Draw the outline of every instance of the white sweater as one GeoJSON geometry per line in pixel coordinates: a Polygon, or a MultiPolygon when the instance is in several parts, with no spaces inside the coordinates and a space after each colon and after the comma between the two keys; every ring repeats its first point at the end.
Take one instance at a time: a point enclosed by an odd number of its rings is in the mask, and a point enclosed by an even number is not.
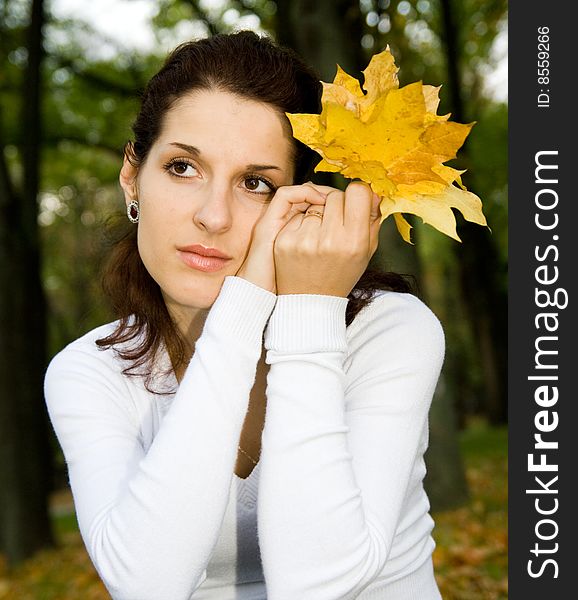
{"type": "MultiPolygon", "coordinates": [[[[122,375],[123,364],[112,350],[99,350],[94,342],[112,331],[114,323],[96,329],[70,344],[52,360],[46,376],[46,398],[50,416],[67,462],[80,530],[92,560],[114,600],[344,600],[348,599],[435,600],[440,597],[432,572],[433,524],[422,482],[426,470],[422,458],[428,442],[427,414],[443,360],[445,339],[439,321],[422,302],[410,294],[379,292],[346,329],[345,320],[346,298],[316,295],[275,295],[240,278],[229,276],[210,311],[192,359],[176,394],[162,396],[148,392],[140,379],[122,375]],[[267,382],[267,406],[260,462],[246,480],[234,474],[238,444],[264,340],[270,369],[267,382]]],[[[174,377],[163,384],[176,386],[174,377]]]]}

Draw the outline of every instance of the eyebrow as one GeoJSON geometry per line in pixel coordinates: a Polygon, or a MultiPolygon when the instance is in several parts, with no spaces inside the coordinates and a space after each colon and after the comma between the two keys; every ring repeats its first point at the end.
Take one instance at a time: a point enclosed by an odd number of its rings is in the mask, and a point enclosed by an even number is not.
{"type": "MultiPolygon", "coordinates": [[[[201,155],[201,151],[196,147],[188,144],[177,142],[173,142],[169,145],[175,146],[196,157],[198,157],[201,155]]],[[[249,170],[259,171],[272,170],[276,170],[281,171],[281,168],[275,165],[257,164],[250,164],[245,167],[249,170]]]]}

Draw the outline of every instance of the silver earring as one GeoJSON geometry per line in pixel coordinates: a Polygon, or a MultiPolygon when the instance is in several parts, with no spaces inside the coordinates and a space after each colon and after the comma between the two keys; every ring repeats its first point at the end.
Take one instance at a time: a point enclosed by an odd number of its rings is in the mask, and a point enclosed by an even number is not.
{"type": "Polygon", "coordinates": [[[135,224],[139,222],[140,210],[138,201],[134,200],[127,205],[127,216],[130,221],[135,224]]]}

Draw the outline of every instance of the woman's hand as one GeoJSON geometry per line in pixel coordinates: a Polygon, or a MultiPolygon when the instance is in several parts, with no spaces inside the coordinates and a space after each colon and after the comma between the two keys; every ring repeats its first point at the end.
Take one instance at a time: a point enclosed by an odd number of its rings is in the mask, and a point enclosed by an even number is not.
{"type": "Polygon", "coordinates": [[[304,213],[295,214],[277,236],[274,247],[277,294],[317,294],[347,297],[365,270],[378,245],[378,235],[380,222],[379,199],[364,182],[352,182],[344,192],[331,188],[325,200],[325,206],[312,206],[304,213]]]}
{"type": "Polygon", "coordinates": [[[247,256],[236,275],[245,279],[269,291],[276,293],[275,265],[273,256],[275,240],[279,232],[297,215],[303,215],[308,208],[312,206],[322,207],[325,203],[326,192],[333,190],[333,188],[306,183],[301,185],[289,186],[283,186],[278,189],[266,210],[255,226],[247,256]]]}

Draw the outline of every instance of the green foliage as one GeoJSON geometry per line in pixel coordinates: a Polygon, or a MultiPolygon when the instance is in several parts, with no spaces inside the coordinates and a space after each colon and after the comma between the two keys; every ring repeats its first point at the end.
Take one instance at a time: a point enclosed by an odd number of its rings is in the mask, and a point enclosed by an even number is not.
{"type": "Polygon", "coordinates": [[[485,421],[478,419],[470,421],[467,428],[461,434],[461,448],[463,457],[472,467],[476,467],[485,462],[496,460],[506,465],[508,454],[508,431],[505,426],[499,427],[489,427],[485,421]]]}
{"type": "MultiPolygon", "coordinates": [[[[150,53],[114,51],[116,42],[104,38],[85,23],[51,19],[46,44],[47,54],[44,67],[43,145],[41,219],[43,227],[45,281],[57,327],[53,324],[51,349],[57,348],[68,338],[76,334],[79,326],[90,326],[106,313],[96,284],[82,303],[86,317],[79,320],[79,309],[72,307],[81,277],[96,281],[101,252],[99,231],[108,211],[122,208],[122,198],[116,182],[124,143],[131,137],[130,127],[136,110],[139,91],[161,62],[165,49],[184,37],[196,37],[241,26],[256,28],[273,34],[278,26],[276,4],[268,0],[225,1],[211,4],[186,0],[162,0],[151,24],[158,41],[158,48],[150,53]],[[68,251],[79,257],[74,270],[67,265],[68,251]],[[100,45],[110,48],[105,54],[92,51],[100,45]]],[[[439,33],[439,2],[432,0],[405,2],[401,0],[381,0],[360,2],[365,19],[363,44],[367,56],[390,43],[400,67],[401,85],[419,79],[427,83],[444,81],[445,68],[439,33]]],[[[474,115],[478,123],[472,132],[469,147],[473,187],[484,201],[492,228],[504,256],[507,244],[506,221],[505,108],[496,107],[484,99],[485,108],[474,115]]],[[[0,135],[16,179],[19,170],[17,115],[22,72],[25,60],[22,49],[26,2],[2,2],[0,10],[5,16],[0,37],[0,135]]],[[[503,0],[488,2],[469,0],[458,5],[465,71],[478,82],[486,65],[491,64],[489,49],[505,16],[506,4],[503,0]]],[[[433,241],[424,243],[424,260],[436,256],[442,260],[441,273],[450,267],[451,255],[433,241]]],[[[468,89],[476,93],[469,100],[477,105],[480,84],[471,83],[468,89]]],[[[442,88],[442,108],[448,97],[442,88]]]]}
{"type": "MultiPolygon", "coordinates": [[[[440,0],[383,0],[373,1],[360,0],[366,16],[366,35],[362,41],[368,56],[384,48],[386,44],[390,45],[400,67],[400,81],[402,85],[418,80],[435,85],[445,81],[446,75],[445,57],[441,37],[442,25],[440,13],[440,0]]],[[[462,85],[467,96],[474,102],[484,101],[482,90],[482,79],[496,64],[496,59],[491,50],[497,34],[504,29],[507,12],[507,0],[493,0],[486,2],[479,0],[454,1],[452,6],[455,22],[459,24],[459,43],[461,57],[462,85]]],[[[446,101],[442,90],[442,112],[446,101]]]]}
{"type": "MultiPolygon", "coordinates": [[[[150,76],[159,68],[164,52],[145,54],[120,52],[110,59],[86,49],[87,40],[99,40],[101,45],[111,44],[86,24],[49,18],[43,74],[41,193],[39,200],[39,220],[43,250],[43,275],[49,307],[49,356],[85,331],[110,318],[100,291],[99,268],[102,261],[104,224],[111,214],[123,209],[123,201],[117,181],[125,142],[131,138],[131,126],[138,103],[138,96],[150,76]]],[[[19,9],[26,3],[10,2],[0,7],[7,17],[0,27],[0,148],[8,162],[13,181],[21,186],[20,129],[18,119],[26,58],[22,45],[26,12],[19,9]]]]}
{"type": "MultiPolygon", "coordinates": [[[[482,108],[476,125],[472,131],[468,147],[471,163],[470,172],[463,178],[484,199],[488,221],[499,249],[499,253],[504,270],[507,262],[508,243],[507,236],[508,231],[507,208],[508,182],[508,119],[507,104],[492,104],[488,103],[482,108]]],[[[506,283],[504,272],[503,284],[506,283]]]]}
{"type": "Polygon", "coordinates": [[[158,3],[158,11],[152,22],[159,43],[174,38],[175,30],[185,34],[190,38],[201,37],[218,33],[227,33],[239,29],[249,29],[271,33],[275,30],[275,15],[277,11],[276,3],[270,0],[232,0],[221,2],[200,2],[192,0],[164,0],[158,3]]]}
{"type": "MultiPolygon", "coordinates": [[[[99,272],[104,253],[104,229],[110,215],[123,210],[122,195],[117,182],[124,144],[130,137],[140,89],[161,64],[165,52],[181,40],[246,26],[275,35],[288,25],[280,19],[282,0],[224,0],[214,3],[191,0],[161,0],[151,26],[159,44],[149,52],[129,51],[84,23],[73,20],[59,21],[48,15],[43,81],[43,132],[41,189],[39,211],[43,250],[43,276],[50,309],[50,355],[85,331],[111,318],[99,288],[99,272]]],[[[469,507],[436,516],[438,547],[435,558],[445,598],[506,598],[505,432],[467,430],[463,443],[473,500],[469,507]]],[[[490,49],[505,23],[507,0],[453,0],[453,7],[459,27],[460,62],[467,118],[477,121],[467,145],[467,163],[454,165],[468,170],[463,180],[482,198],[501,263],[495,265],[502,287],[506,287],[507,243],[507,108],[484,95],[483,77],[496,65],[490,49]]],[[[440,0],[360,0],[363,35],[360,44],[366,59],[389,43],[400,67],[401,85],[418,80],[435,85],[446,82],[446,65],[441,33],[440,0]]],[[[423,288],[427,289],[428,300],[444,324],[447,342],[446,365],[465,364],[454,359],[466,356],[468,368],[446,373],[461,400],[460,410],[474,403],[467,395],[484,379],[460,299],[454,242],[415,222],[423,288]]],[[[70,514],[58,520],[62,551],[43,554],[17,572],[15,581],[9,581],[0,564],[0,598],[105,598],[104,590],[87,559],[70,514]]],[[[15,185],[22,185],[20,107],[26,58],[24,32],[27,22],[29,0],[0,0],[0,154],[5,158],[15,185]]],[[[441,112],[449,112],[449,89],[441,88],[441,112]]],[[[358,11],[357,0],[352,0],[353,14],[358,11]]]]}

